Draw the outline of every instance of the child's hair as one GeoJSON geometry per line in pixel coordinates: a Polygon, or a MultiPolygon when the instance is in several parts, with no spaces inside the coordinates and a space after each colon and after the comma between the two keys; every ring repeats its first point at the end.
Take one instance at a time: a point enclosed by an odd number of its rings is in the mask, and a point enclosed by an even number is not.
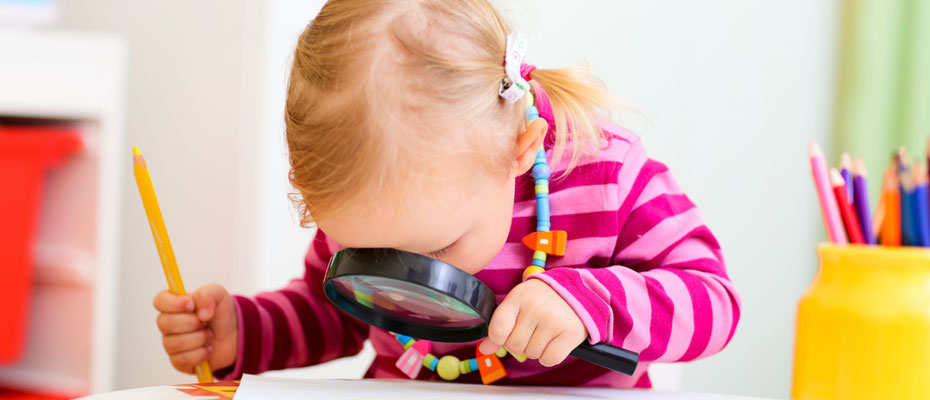
{"type": "MultiPolygon", "coordinates": [[[[511,30],[488,0],[329,0],[298,39],[289,82],[285,115],[291,184],[299,191],[301,219],[303,225],[334,215],[364,194],[381,197],[385,183],[415,180],[414,172],[443,168],[463,159],[480,164],[465,164],[502,174],[511,166],[516,136],[523,118],[524,102],[509,103],[498,96],[500,81],[506,76],[503,66],[506,37],[511,30]]],[[[557,69],[535,69],[530,78],[543,87],[551,102],[555,123],[554,160],[560,160],[568,142],[572,148],[568,171],[576,164],[580,155],[596,153],[603,135],[596,123],[616,104],[599,81],[592,78],[584,67],[557,69]]]]}

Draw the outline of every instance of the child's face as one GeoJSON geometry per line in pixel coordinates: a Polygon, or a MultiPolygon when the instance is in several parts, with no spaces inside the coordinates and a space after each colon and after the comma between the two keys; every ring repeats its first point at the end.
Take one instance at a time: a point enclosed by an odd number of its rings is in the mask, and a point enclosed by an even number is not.
{"type": "Polygon", "coordinates": [[[494,258],[504,245],[510,228],[513,208],[514,188],[514,175],[506,178],[474,176],[456,180],[428,180],[402,187],[394,185],[404,193],[400,196],[385,196],[385,198],[401,198],[395,205],[362,201],[336,216],[322,220],[316,221],[320,229],[336,242],[346,247],[377,248],[393,248],[421,254],[442,260],[472,274],[481,270],[494,258]]]}
{"type": "MultiPolygon", "coordinates": [[[[516,178],[531,168],[548,128],[546,121],[540,117],[518,132],[512,148],[512,163],[495,174],[488,174],[486,168],[460,165],[455,162],[448,162],[433,168],[425,168],[432,176],[391,183],[377,196],[360,196],[374,200],[360,200],[337,215],[316,221],[319,228],[335,241],[345,247],[364,248],[392,248],[426,255],[451,264],[471,274],[478,272],[491,262],[503,247],[510,231],[516,178]]],[[[499,135],[507,135],[505,127],[499,135]]]]}

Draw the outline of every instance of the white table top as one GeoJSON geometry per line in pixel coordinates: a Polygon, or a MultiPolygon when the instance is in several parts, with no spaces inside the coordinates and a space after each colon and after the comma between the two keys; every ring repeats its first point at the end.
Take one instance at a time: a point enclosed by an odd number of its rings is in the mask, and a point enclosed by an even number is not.
{"type": "Polygon", "coordinates": [[[366,399],[391,400],[473,400],[477,398],[493,400],[520,399],[525,400],[528,396],[534,399],[603,399],[622,398],[626,400],[674,400],[679,399],[748,400],[752,398],[709,393],[675,392],[652,390],[631,390],[604,388],[576,387],[511,386],[481,385],[400,380],[300,380],[246,375],[241,382],[220,382],[208,384],[192,384],[139,388],[84,397],[90,400],[138,399],[221,400],[235,398],[244,400],[261,398],[290,399],[305,399],[311,396],[316,398],[353,400],[366,399]]]}

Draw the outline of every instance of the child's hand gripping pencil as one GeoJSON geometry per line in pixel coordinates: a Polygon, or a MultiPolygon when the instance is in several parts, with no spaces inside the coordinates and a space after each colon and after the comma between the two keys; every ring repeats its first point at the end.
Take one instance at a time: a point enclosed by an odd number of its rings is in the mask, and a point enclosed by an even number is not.
{"type": "Polygon", "coordinates": [[[214,381],[208,359],[219,361],[220,368],[231,364],[235,357],[235,345],[237,338],[235,310],[231,298],[221,286],[214,284],[197,289],[192,298],[187,296],[157,200],[145,160],[135,145],[133,149],[134,174],[170,290],[159,293],[154,302],[156,308],[162,313],[158,319],[158,325],[163,334],[163,344],[175,368],[186,373],[194,372],[201,383],[214,381]],[[214,345],[226,351],[213,352],[214,345]]]}

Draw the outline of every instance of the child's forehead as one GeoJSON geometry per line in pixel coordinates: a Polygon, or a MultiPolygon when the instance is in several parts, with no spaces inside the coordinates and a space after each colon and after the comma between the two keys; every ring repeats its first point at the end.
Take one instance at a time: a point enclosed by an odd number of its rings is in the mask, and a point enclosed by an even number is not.
{"type": "Polygon", "coordinates": [[[433,251],[449,245],[469,229],[479,215],[482,204],[486,202],[487,190],[477,190],[468,184],[469,180],[448,180],[422,181],[402,185],[387,185],[385,191],[397,190],[392,193],[383,193],[370,198],[366,196],[335,216],[317,222],[320,228],[337,242],[346,247],[380,247],[397,248],[414,251],[433,251]]]}

